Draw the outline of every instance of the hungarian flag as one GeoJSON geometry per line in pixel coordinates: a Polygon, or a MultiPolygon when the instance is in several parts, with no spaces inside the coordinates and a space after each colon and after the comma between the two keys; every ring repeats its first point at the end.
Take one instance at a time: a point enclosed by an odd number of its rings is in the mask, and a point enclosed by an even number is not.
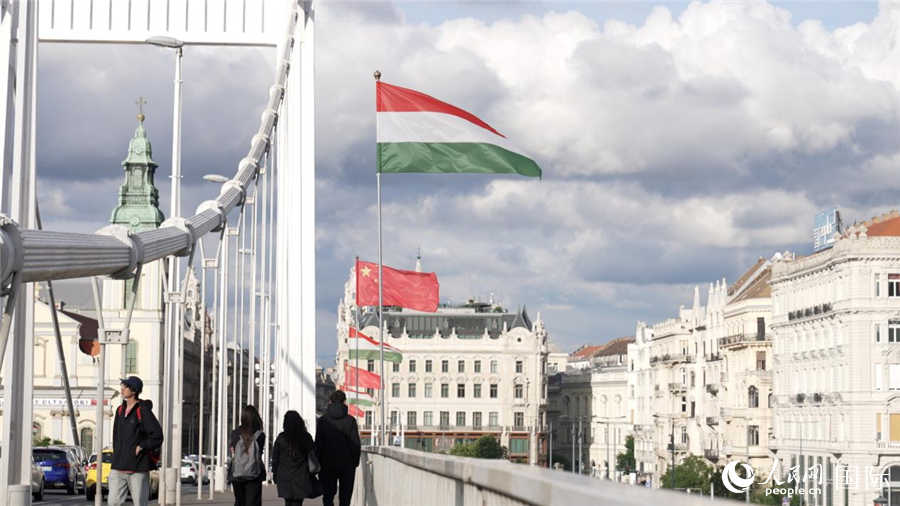
{"type": "Polygon", "coordinates": [[[345,385],[340,388],[347,394],[347,403],[366,407],[375,405],[374,397],[364,390],[359,390],[354,387],[345,385]]]}
{"type": "MultiPolygon", "coordinates": [[[[427,312],[435,312],[438,306],[439,294],[439,283],[435,273],[425,273],[396,269],[383,265],[383,303],[387,306],[397,306],[427,312]]],[[[356,302],[358,306],[377,306],[379,301],[378,278],[378,264],[357,260],[356,266],[357,298],[356,302]]]]}
{"type": "Polygon", "coordinates": [[[348,407],[348,413],[352,416],[357,417],[361,417],[365,416],[365,412],[361,409],[355,405],[351,404],[350,404],[346,407],[348,407]]]}
{"type": "Polygon", "coordinates": [[[383,173],[515,173],[526,176],[540,177],[542,172],[539,166],[498,131],[471,113],[417,91],[377,81],[376,89],[378,170],[383,173]]]}
{"type": "Polygon", "coordinates": [[[381,389],[380,375],[352,366],[347,363],[344,368],[344,384],[358,388],[362,388],[381,389]]]}
{"type": "MultiPolygon", "coordinates": [[[[380,342],[360,332],[355,327],[350,327],[348,344],[349,348],[349,358],[363,360],[380,360],[381,352],[380,342]]],[[[384,344],[384,361],[400,363],[402,360],[402,355],[400,351],[386,342],[384,344]]]]}

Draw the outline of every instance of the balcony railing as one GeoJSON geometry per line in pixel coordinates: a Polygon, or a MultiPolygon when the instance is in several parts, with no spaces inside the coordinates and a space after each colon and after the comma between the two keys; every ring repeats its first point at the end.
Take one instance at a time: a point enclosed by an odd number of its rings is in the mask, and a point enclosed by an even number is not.
{"type": "Polygon", "coordinates": [[[673,383],[669,383],[669,391],[674,393],[685,392],[686,390],[686,386],[681,383],[675,382],[671,382],[673,383]]]}
{"type": "Polygon", "coordinates": [[[817,305],[807,308],[788,312],[788,321],[792,320],[806,318],[828,313],[832,311],[832,304],[828,303],[817,305]]]}
{"type": "Polygon", "coordinates": [[[706,417],[706,424],[711,426],[714,425],[718,425],[718,417],[713,416],[710,416],[706,417]]]}
{"type": "Polygon", "coordinates": [[[715,462],[719,459],[719,450],[716,448],[708,448],[704,450],[704,457],[708,460],[715,462]]]}
{"type": "Polygon", "coordinates": [[[650,363],[676,363],[680,362],[691,363],[694,361],[693,355],[681,353],[676,354],[666,354],[655,356],[650,358],[650,363]]]}
{"type": "Polygon", "coordinates": [[[719,348],[728,348],[741,345],[752,342],[765,341],[768,337],[764,334],[755,333],[757,334],[739,333],[731,336],[723,337],[718,339],[719,348]]]}

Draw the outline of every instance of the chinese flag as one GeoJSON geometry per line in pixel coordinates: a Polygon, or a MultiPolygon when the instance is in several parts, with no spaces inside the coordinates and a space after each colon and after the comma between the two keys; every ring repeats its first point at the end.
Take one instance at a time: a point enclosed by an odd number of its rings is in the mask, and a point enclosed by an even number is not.
{"type": "Polygon", "coordinates": [[[352,386],[358,388],[369,388],[377,390],[381,388],[380,379],[379,375],[368,371],[351,366],[345,363],[344,379],[344,384],[347,386],[352,386]]]}
{"type": "MultiPolygon", "coordinates": [[[[396,269],[383,265],[383,304],[387,306],[397,306],[427,312],[436,312],[439,298],[439,284],[435,273],[425,273],[396,269]]],[[[357,261],[356,269],[357,291],[357,306],[378,306],[378,264],[367,262],[357,261]]]]}

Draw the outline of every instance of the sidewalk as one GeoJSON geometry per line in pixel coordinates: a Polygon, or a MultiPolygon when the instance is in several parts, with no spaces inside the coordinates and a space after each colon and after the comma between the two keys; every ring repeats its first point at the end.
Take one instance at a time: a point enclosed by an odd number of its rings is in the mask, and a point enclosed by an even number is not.
{"type": "MultiPolygon", "coordinates": [[[[213,500],[208,500],[208,491],[204,488],[204,497],[201,501],[196,498],[196,494],[184,494],[182,497],[182,504],[187,505],[226,506],[232,506],[235,504],[233,494],[229,491],[222,493],[216,493],[213,500]]],[[[273,485],[263,486],[263,506],[284,506],[284,500],[277,497],[276,487],[273,485]]],[[[316,499],[308,499],[304,501],[303,506],[321,506],[322,502],[321,497],[316,499]]]]}

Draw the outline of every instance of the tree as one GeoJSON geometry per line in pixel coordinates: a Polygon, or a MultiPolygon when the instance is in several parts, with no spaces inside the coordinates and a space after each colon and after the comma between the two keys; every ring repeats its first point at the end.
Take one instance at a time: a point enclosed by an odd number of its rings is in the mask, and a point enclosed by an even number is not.
{"type": "Polygon", "coordinates": [[[499,442],[494,436],[486,435],[475,441],[466,443],[458,443],[448,451],[450,455],[468,457],[490,459],[499,459],[504,457],[504,451],[499,442]]]}
{"type": "Polygon", "coordinates": [[[715,470],[701,458],[693,455],[689,455],[679,464],[674,467],[670,467],[662,477],[662,483],[666,488],[687,489],[702,491],[708,491],[715,475],[715,470]]]}
{"type": "Polygon", "coordinates": [[[46,437],[39,439],[33,437],[33,446],[44,447],[52,445],[64,445],[64,442],[56,439],[52,439],[48,437],[46,437]]]}
{"type": "Polygon", "coordinates": [[[616,459],[616,470],[621,471],[626,474],[635,472],[636,468],[636,463],[634,453],[634,438],[630,434],[626,439],[625,445],[626,449],[624,453],[617,454],[616,459]]]}

